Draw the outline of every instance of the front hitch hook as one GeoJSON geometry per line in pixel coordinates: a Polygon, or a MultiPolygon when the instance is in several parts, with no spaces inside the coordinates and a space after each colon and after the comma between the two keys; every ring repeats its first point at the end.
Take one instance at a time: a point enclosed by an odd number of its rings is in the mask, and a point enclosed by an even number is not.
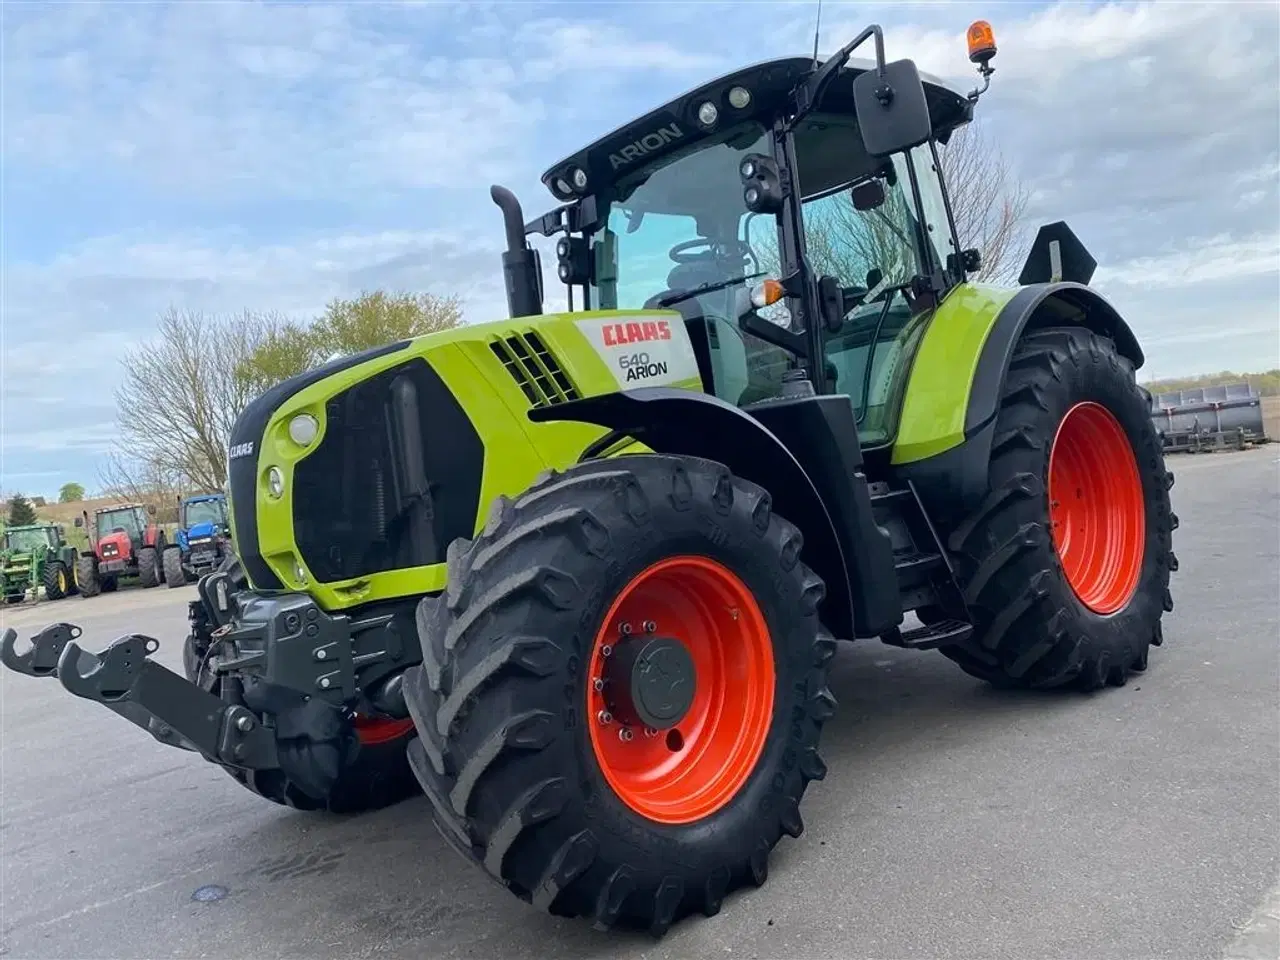
{"type": "Polygon", "coordinates": [[[149,655],[159,650],[159,640],[138,634],[132,634],[115,640],[102,654],[85,657],[84,652],[73,640],[68,641],[62,650],[57,667],[57,676],[63,687],[73,694],[83,698],[108,703],[126,698],[131,691],[149,655]]]}
{"type": "Polygon", "coordinates": [[[0,662],[13,671],[32,677],[57,676],[61,656],[65,648],[81,636],[83,631],[76,625],[64,622],[58,622],[44,627],[31,640],[31,649],[21,653],[16,649],[17,633],[11,628],[6,628],[0,640],[0,662]]]}

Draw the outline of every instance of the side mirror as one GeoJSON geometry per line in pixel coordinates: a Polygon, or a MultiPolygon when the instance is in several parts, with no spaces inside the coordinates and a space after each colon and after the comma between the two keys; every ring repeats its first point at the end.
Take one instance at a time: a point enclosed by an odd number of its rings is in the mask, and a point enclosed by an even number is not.
{"type": "Polygon", "coordinates": [[[877,208],[885,202],[886,196],[883,182],[876,177],[853,187],[850,192],[853,205],[856,211],[864,212],[877,208]]]}
{"type": "Polygon", "coordinates": [[[859,75],[853,82],[853,95],[864,146],[871,156],[879,158],[910,149],[928,141],[932,134],[931,119],[922,81],[915,63],[908,59],[886,63],[882,77],[878,69],[871,69],[859,75]]]}

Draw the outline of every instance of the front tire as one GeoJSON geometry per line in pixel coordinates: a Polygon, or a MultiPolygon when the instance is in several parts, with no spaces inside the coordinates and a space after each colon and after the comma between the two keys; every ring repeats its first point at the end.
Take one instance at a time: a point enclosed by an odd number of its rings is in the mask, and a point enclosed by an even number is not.
{"type": "Polygon", "coordinates": [[[71,592],[70,577],[63,563],[59,561],[54,561],[47,564],[43,573],[43,583],[47,600],[56,600],[64,598],[71,592]]]}
{"type": "Polygon", "coordinates": [[[148,546],[140,549],[138,555],[138,565],[140,585],[144,588],[150,588],[158,585],[161,577],[160,557],[155,547],[148,546]]]}
{"type": "Polygon", "coordinates": [[[102,591],[103,585],[99,577],[96,559],[93,555],[82,555],[77,558],[75,577],[78,590],[82,597],[87,598],[95,597],[102,591]]]}
{"type": "Polygon", "coordinates": [[[162,559],[164,578],[168,588],[176,588],[186,585],[187,581],[185,572],[183,568],[180,549],[175,546],[170,546],[165,549],[162,559]]]}
{"type": "Polygon", "coordinates": [[[1170,546],[1177,523],[1168,492],[1173,484],[1149,410],[1149,399],[1113,343],[1081,327],[1037,330],[1024,335],[1010,363],[994,433],[989,470],[989,492],[980,507],[948,532],[958,576],[976,623],[973,643],[942,650],[968,673],[1002,687],[1050,688],[1073,684],[1085,690],[1125,683],[1129,673],[1146,670],[1150,646],[1162,644],[1161,616],[1174,608],[1168,582],[1178,564],[1170,546]]]}
{"type": "Polygon", "coordinates": [[[836,704],[826,685],[826,666],[836,646],[818,622],[824,583],[801,561],[801,532],[773,512],[768,493],[706,460],[646,454],[585,463],[549,475],[513,501],[499,497],[480,537],[450,545],[446,593],[422,600],[417,614],[424,662],[406,673],[405,695],[419,735],[409,754],[445,839],[518,897],[555,915],[591,917],[598,925],[644,926],[659,936],[689,912],[717,913],[725,894],[746,883],[764,884],[771,851],[784,834],[798,838],[804,829],[798,806],[809,783],[826,775],[818,750],[820,731],[836,704]],[[670,697],[642,685],[647,671],[670,678],[670,697]],[[695,672],[687,672],[673,642],[687,651],[695,672]],[[691,680],[694,693],[683,699],[673,693],[691,680]]]}

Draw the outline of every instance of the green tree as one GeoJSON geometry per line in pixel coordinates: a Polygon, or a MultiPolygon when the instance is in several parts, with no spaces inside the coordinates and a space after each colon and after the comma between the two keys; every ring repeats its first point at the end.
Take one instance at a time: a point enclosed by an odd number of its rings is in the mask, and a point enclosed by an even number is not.
{"type": "Polygon", "coordinates": [[[58,498],[60,503],[69,503],[81,501],[85,498],[85,489],[80,483],[70,482],[65,484],[60,488],[58,498]]]}
{"type": "Polygon", "coordinates": [[[456,327],[463,318],[457,296],[441,297],[431,294],[389,293],[373,290],[349,299],[336,298],[327,305],[324,313],[309,327],[290,322],[273,330],[246,359],[238,372],[245,382],[262,389],[316,366],[333,357],[347,355],[399,340],[421,336],[456,327]]]}
{"type": "Polygon", "coordinates": [[[18,526],[34,524],[38,522],[37,514],[29,499],[20,493],[14,493],[9,502],[9,510],[7,522],[7,526],[18,526]]]}

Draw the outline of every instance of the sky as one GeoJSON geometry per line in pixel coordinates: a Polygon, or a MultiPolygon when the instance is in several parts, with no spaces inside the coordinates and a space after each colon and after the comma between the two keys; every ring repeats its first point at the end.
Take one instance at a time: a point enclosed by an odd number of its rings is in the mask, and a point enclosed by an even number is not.
{"type": "MultiPolygon", "coordinates": [[[[487,192],[493,182],[513,188],[529,216],[555,205],[538,175],[575,148],[680,93],[748,62],[812,52],[815,3],[732,2],[507,3],[41,2],[0,4],[3,195],[0,277],[3,347],[0,423],[0,490],[50,496],[67,480],[95,489],[101,456],[113,447],[120,358],[124,349],[154,335],[156,317],[170,306],[223,315],[247,309],[313,318],[330,298],[377,287],[459,295],[471,323],[505,317],[500,268],[501,219],[487,192]]],[[[977,16],[992,21],[999,48],[991,87],[977,108],[982,130],[1030,192],[1030,225],[1066,219],[1100,263],[1093,282],[1128,318],[1148,354],[1142,378],[1280,366],[1280,6],[1274,3],[837,3],[823,3],[820,50],[827,55],[872,21],[884,26],[888,58],[905,57],[969,90],[978,80],[965,54],[964,29],[977,16]]]]}

